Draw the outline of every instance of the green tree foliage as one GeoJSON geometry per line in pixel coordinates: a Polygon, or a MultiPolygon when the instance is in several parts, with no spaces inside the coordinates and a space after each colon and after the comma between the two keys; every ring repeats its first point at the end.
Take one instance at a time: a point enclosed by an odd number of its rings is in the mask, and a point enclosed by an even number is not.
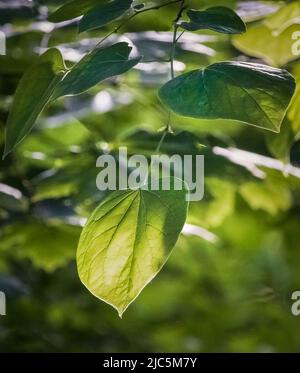
{"type": "Polygon", "coordinates": [[[8,294],[9,313],[0,326],[0,349],[6,351],[268,351],[298,351],[300,340],[296,319],[290,312],[291,293],[299,288],[299,197],[300,193],[299,130],[299,58],[293,52],[293,33],[299,30],[299,1],[275,2],[222,1],[170,0],[159,1],[77,0],[61,2],[54,0],[33,1],[28,4],[17,0],[1,7],[0,22],[7,34],[7,56],[0,56],[0,140],[5,158],[1,162],[0,181],[0,289],[8,294]],[[127,146],[130,155],[140,153],[147,157],[156,153],[205,156],[205,198],[187,205],[184,191],[130,191],[102,192],[96,189],[96,160],[99,155],[110,153],[118,163],[119,146],[127,146]],[[120,321],[104,302],[114,306],[121,315],[138,296],[120,321]],[[80,279],[90,292],[84,289],[76,274],[76,264],[80,279]]]}

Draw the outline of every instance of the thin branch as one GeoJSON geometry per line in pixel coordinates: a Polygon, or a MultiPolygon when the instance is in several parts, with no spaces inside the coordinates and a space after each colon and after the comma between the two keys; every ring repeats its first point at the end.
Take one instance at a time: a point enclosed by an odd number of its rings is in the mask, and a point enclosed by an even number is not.
{"type": "MultiPolygon", "coordinates": [[[[185,0],[180,0],[181,2],[180,8],[176,18],[173,23],[174,26],[173,37],[171,52],[170,56],[171,72],[171,76],[173,80],[175,78],[174,61],[177,41],[178,41],[182,34],[182,32],[178,38],[177,37],[177,32],[179,27],[178,22],[180,19],[184,10],[185,10],[185,0]]],[[[158,154],[164,141],[168,133],[173,133],[173,132],[171,124],[171,111],[169,111],[168,119],[167,124],[163,132],[163,134],[157,147],[156,152],[158,154]]]]}
{"type": "Polygon", "coordinates": [[[164,141],[167,134],[167,132],[168,131],[164,130],[161,138],[155,152],[157,154],[159,154],[161,147],[164,141]]]}
{"type": "Polygon", "coordinates": [[[183,0],[172,0],[174,1],[169,1],[169,2],[154,6],[142,9],[136,12],[139,13],[137,14],[143,13],[147,11],[153,10],[157,10],[163,8],[163,7],[175,4],[180,2],[183,0]]]}
{"type": "Polygon", "coordinates": [[[174,27],[173,38],[171,52],[170,58],[171,70],[171,78],[174,79],[175,77],[174,65],[174,61],[176,49],[176,45],[177,33],[178,27],[175,22],[174,27]]]}
{"type": "Polygon", "coordinates": [[[96,46],[96,48],[100,45],[112,35],[116,33],[134,18],[138,15],[149,11],[158,10],[164,7],[175,4],[183,1],[181,0],[173,0],[162,4],[146,8],[136,11],[126,19],[118,26],[116,27],[102,39],[99,42],[96,46]]]}
{"type": "Polygon", "coordinates": [[[178,37],[177,36],[176,42],[176,44],[185,32],[185,30],[183,30],[178,37]]]}
{"type": "Polygon", "coordinates": [[[152,60],[141,60],[142,63],[156,63],[154,62],[161,63],[170,63],[170,59],[164,59],[166,60],[160,59],[162,60],[158,59],[154,59],[152,60]]]}

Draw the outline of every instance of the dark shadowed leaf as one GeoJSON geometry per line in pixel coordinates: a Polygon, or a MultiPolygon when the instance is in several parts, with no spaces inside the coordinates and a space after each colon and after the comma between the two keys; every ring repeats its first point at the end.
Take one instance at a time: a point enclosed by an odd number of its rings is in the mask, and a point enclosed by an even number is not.
{"type": "Polygon", "coordinates": [[[61,53],[56,49],[50,49],[38,59],[37,63],[35,64],[26,71],[19,84],[14,97],[14,101],[8,118],[6,130],[6,139],[4,157],[30,132],[36,120],[41,112],[49,101],[54,89],[61,80],[66,70],[61,53]]]}
{"type": "MultiPolygon", "coordinates": [[[[168,133],[165,137],[160,149],[161,153],[166,154],[197,154],[203,146],[199,144],[199,140],[195,134],[185,131],[174,134],[168,133]]],[[[131,153],[144,154],[152,154],[157,150],[157,145],[160,141],[162,134],[159,132],[150,132],[142,130],[138,130],[127,137],[122,141],[122,146],[126,146],[131,153]]]]}
{"type": "Polygon", "coordinates": [[[1,183],[0,184],[0,209],[4,209],[8,211],[16,212],[21,211],[25,211],[28,206],[28,202],[21,192],[17,189],[5,184],[1,183]]]}
{"type": "Polygon", "coordinates": [[[187,117],[213,119],[232,119],[275,132],[279,132],[281,124],[295,89],[295,80],[287,71],[258,64],[231,62],[224,62],[212,65],[202,70],[195,70],[182,75],[168,82],[160,89],[159,96],[163,103],[176,113],[187,117]]]}
{"type": "MultiPolygon", "coordinates": [[[[188,191],[184,190],[154,191],[140,189],[114,192],[105,200],[99,206],[90,217],[82,233],[77,252],[77,264],[80,277],[85,286],[96,296],[116,308],[121,316],[126,309],[130,305],[143,289],[159,272],[169,257],[186,220],[187,204],[185,196],[188,191]]],[[[175,180],[171,179],[171,185],[175,180]]]]}
{"type": "Polygon", "coordinates": [[[133,0],[114,0],[107,4],[96,6],[98,7],[93,8],[87,13],[84,16],[81,20],[79,24],[79,32],[83,32],[89,30],[101,27],[111,22],[120,17],[127,11],[131,8],[133,0]]]}
{"type": "Polygon", "coordinates": [[[65,21],[73,19],[78,17],[84,14],[90,10],[92,8],[99,5],[99,4],[108,2],[108,0],[74,0],[68,2],[61,7],[49,16],[48,20],[51,22],[55,22],[56,23],[65,21]]]}
{"type": "Polygon", "coordinates": [[[182,22],[180,26],[185,29],[190,31],[194,31],[204,29],[209,29],[218,32],[228,34],[240,34],[246,32],[246,27],[243,21],[234,11],[229,8],[225,7],[213,7],[203,11],[191,10],[187,13],[189,17],[191,22],[182,22]]]}
{"type": "Polygon", "coordinates": [[[140,58],[129,59],[129,56],[132,49],[127,43],[122,42],[103,49],[96,49],[89,54],[88,54],[78,63],[74,66],[57,87],[57,88],[52,98],[56,98],[67,95],[74,95],[79,94],[85,91],[107,78],[124,73],[129,70],[139,62],[140,58]]]}

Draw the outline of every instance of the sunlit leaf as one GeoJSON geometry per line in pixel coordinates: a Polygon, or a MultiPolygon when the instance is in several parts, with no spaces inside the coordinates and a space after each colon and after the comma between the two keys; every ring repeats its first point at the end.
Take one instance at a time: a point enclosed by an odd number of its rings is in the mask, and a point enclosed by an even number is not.
{"type": "Polygon", "coordinates": [[[262,59],[271,65],[280,67],[298,58],[293,52],[293,48],[292,47],[295,42],[292,36],[295,32],[299,31],[299,25],[293,25],[285,29],[282,33],[278,34],[274,32],[263,23],[256,23],[248,26],[247,34],[239,35],[234,35],[232,41],[234,46],[245,54],[262,59]]]}
{"type": "Polygon", "coordinates": [[[39,58],[38,62],[31,67],[26,71],[19,84],[14,97],[14,101],[8,118],[6,130],[6,139],[4,157],[20,142],[24,139],[24,138],[31,130],[34,125],[36,120],[49,101],[55,88],[62,78],[65,73],[65,67],[63,59],[60,53],[57,49],[50,49],[39,58]]]}
{"type": "Polygon", "coordinates": [[[64,266],[75,257],[76,245],[80,232],[81,228],[77,226],[72,226],[63,224],[57,225],[44,224],[44,223],[33,219],[28,221],[24,221],[6,227],[1,233],[1,241],[6,241],[6,246],[11,249],[16,257],[30,259],[35,266],[49,272],[56,270],[58,268],[64,266]]]}
{"type": "Polygon", "coordinates": [[[188,117],[214,119],[232,119],[275,132],[279,132],[281,124],[295,89],[295,82],[292,76],[286,71],[258,64],[231,62],[225,62],[212,65],[202,70],[195,70],[182,75],[168,82],[160,89],[159,96],[164,104],[176,113],[188,117]]]}
{"type": "Polygon", "coordinates": [[[132,49],[127,43],[124,42],[118,43],[106,48],[97,48],[87,55],[73,67],[57,87],[53,96],[53,99],[63,96],[70,95],[77,95],[87,90],[105,79],[124,73],[136,65],[140,60],[140,58],[129,59],[129,55],[132,49]]]}
{"type": "Polygon", "coordinates": [[[285,30],[289,27],[294,24],[300,24],[300,5],[299,1],[295,1],[288,4],[284,6],[277,12],[271,16],[267,18],[264,22],[265,25],[274,31],[278,34],[279,34],[285,30]]]}
{"type": "Polygon", "coordinates": [[[209,29],[218,32],[228,34],[240,34],[246,32],[246,27],[243,21],[234,11],[229,8],[225,7],[214,7],[204,10],[206,11],[189,10],[187,14],[190,19],[190,23],[183,22],[179,25],[183,28],[190,31],[193,31],[205,29],[209,29]]]}
{"type": "Polygon", "coordinates": [[[281,211],[285,211],[289,209],[292,201],[290,192],[288,188],[277,180],[277,182],[248,182],[243,184],[240,189],[240,193],[250,206],[254,210],[262,209],[272,215],[275,215],[281,211]]]}
{"type": "Polygon", "coordinates": [[[77,257],[78,270],[82,282],[94,295],[111,305],[118,310],[120,317],[142,290],[156,275],[161,269],[167,260],[183,227],[187,213],[186,190],[154,191],[139,189],[134,191],[130,190],[114,192],[104,201],[99,206],[90,217],[82,233],[78,248],[77,257]]]}
{"type": "Polygon", "coordinates": [[[211,177],[206,179],[206,184],[212,199],[208,205],[205,210],[205,220],[209,226],[216,227],[222,224],[225,219],[233,213],[235,208],[236,186],[232,183],[226,180],[219,179],[215,177],[211,177]]]}
{"type": "Polygon", "coordinates": [[[79,24],[79,32],[83,32],[89,30],[101,27],[111,22],[120,17],[127,11],[131,8],[133,0],[114,0],[109,3],[92,8],[89,12],[84,15],[79,24]]]}

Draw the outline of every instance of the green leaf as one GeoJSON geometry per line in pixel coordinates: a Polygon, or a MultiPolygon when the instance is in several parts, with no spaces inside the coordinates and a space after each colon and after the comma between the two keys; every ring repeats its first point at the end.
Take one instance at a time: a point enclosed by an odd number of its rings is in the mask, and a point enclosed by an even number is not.
{"type": "Polygon", "coordinates": [[[212,198],[208,204],[205,208],[205,212],[203,220],[210,227],[217,227],[221,225],[227,217],[233,214],[235,209],[236,199],[236,188],[235,184],[226,180],[215,177],[206,177],[206,187],[210,194],[212,198]]]}
{"type": "Polygon", "coordinates": [[[195,70],[182,75],[166,83],[159,91],[159,96],[162,102],[174,112],[187,117],[213,119],[232,119],[275,132],[279,132],[281,124],[295,89],[295,82],[292,76],[286,71],[258,64],[231,62],[223,62],[214,64],[202,70],[195,70]]]}
{"type": "Polygon", "coordinates": [[[8,185],[1,183],[0,184],[0,209],[4,209],[8,211],[17,212],[25,212],[28,206],[28,202],[26,198],[22,195],[21,191],[8,185]]]}
{"type": "Polygon", "coordinates": [[[286,29],[294,24],[299,24],[300,22],[300,5],[299,1],[295,1],[288,4],[284,6],[277,12],[271,16],[266,19],[265,18],[264,24],[278,34],[282,33],[286,29]]]}
{"type": "Polygon", "coordinates": [[[240,188],[240,193],[245,200],[253,210],[257,210],[261,209],[265,211],[271,215],[275,215],[282,211],[287,211],[291,206],[292,202],[292,198],[290,190],[277,178],[275,183],[274,180],[262,182],[248,182],[243,184],[240,188]]]}
{"type": "Polygon", "coordinates": [[[292,125],[286,116],[281,127],[280,133],[273,133],[269,132],[265,134],[266,142],[268,149],[272,155],[283,162],[287,164],[290,162],[290,152],[293,145],[295,141],[295,134],[293,131],[292,125]]]}
{"type": "Polygon", "coordinates": [[[132,49],[127,43],[124,42],[118,43],[106,48],[101,49],[99,48],[94,50],[75,65],[73,67],[60,83],[57,88],[52,98],[56,98],[67,95],[77,95],[89,89],[107,78],[121,74],[126,72],[136,65],[140,60],[140,58],[129,59],[129,56],[132,49]]]}
{"type": "Polygon", "coordinates": [[[295,78],[297,84],[296,89],[296,91],[290,106],[288,113],[288,117],[291,122],[292,122],[292,126],[294,133],[298,135],[300,131],[300,65],[299,63],[292,67],[292,73],[295,78]]]}
{"type": "Polygon", "coordinates": [[[99,206],[92,214],[83,230],[80,240],[77,253],[77,262],[80,279],[83,283],[94,295],[117,309],[120,316],[135,299],[146,285],[156,276],[166,262],[171,253],[185,222],[187,213],[187,204],[185,197],[187,192],[184,188],[179,191],[172,190],[168,191],[149,191],[142,189],[135,190],[117,191],[113,193],[105,200],[99,206]]]}
{"type": "Polygon", "coordinates": [[[46,53],[39,57],[38,61],[26,71],[21,80],[16,91],[11,111],[8,118],[6,130],[6,139],[4,157],[16,147],[27,135],[33,127],[38,117],[49,101],[54,90],[57,85],[61,80],[66,70],[61,53],[56,49],[49,49],[46,53]]]}
{"type": "Polygon", "coordinates": [[[62,6],[57,10],[49,16],[48,20],[51,22],[57,23],[73,19],[78,17],[84,14],[94,7],[98,5],[100,4],[98,3],[104,3],[108,1],[109,0],[74,0],[68,2],[62,6]]]}
{"type": "MultiPolygon", "coordinates": [[[[186,131],[174,133],[167,133],[162,144],[161,143],[160,152],[163,154],[168,154],[172,155],[176,154],[183,155],[187,154],[192,155],[198,154],[203,146],[204,145],[200,145],[199,140],[196,135],[186,131]]],[[[151,155],[156,151],[158,143],[160,142],[162,136],[161,132],[150,132],[143,130],[137,130],[136,132],[132,132],[126,137],[121,140],[121,145],[127,147],[132,154],[146,154],[151,155]]]]}
{"type": "Polygon", "coordinates": [[[299,31],[299,25],[292,25],[279,34],[274,32],[263,23],[256,23],[249,26],[247,32],[243,35],[237,35],[233,36],[232,41],[233,45],[239,50],[248,55],[262,59],[266,62],[271,65],[280,67],[285,65],[289,62],[298,58],[293,52],[293,45],[295,41],[293,38],[293,33],[299,31]]]}
{"type": "Polygon", "coordinates": [[[246,32],[246,26],[242,19],[232,10],[226,7],[214,7],[206,9],[205,11],[190,10],[187,14],[191,21],[190,23],[184,22],[181,23],[180,26],[185,29],[190,31],[194,31],[204,29],[209,29],[218,32],[228,34],[240,34],[246,32]]]}
{"type": "Polygon", "coordinates": [[[27,258],[31,260],[35,267],[40,268],[50,273],[59,268],[63,267],[69,262],[74,259],[76,247],[80,233],[81,227],[68,225],[61,223],[58,225],[44,223],[40,220],[34,219],[23,220],[20,222],[15,222],[14,224],[8,225],[1,231],[1,244],[6,241],[6,247],[18,258],[27,258]]]}
{"type": "Polygon", "coordinates": [[[127,11],[131,8],[133,0],[115,0],[108,3],[109,4],[100,5],[91,9],[89,12],[84,15],[79,24],[79,32],[83,32],[89,30],[99,28],[115,20],[123,15],[127,11]]]}

